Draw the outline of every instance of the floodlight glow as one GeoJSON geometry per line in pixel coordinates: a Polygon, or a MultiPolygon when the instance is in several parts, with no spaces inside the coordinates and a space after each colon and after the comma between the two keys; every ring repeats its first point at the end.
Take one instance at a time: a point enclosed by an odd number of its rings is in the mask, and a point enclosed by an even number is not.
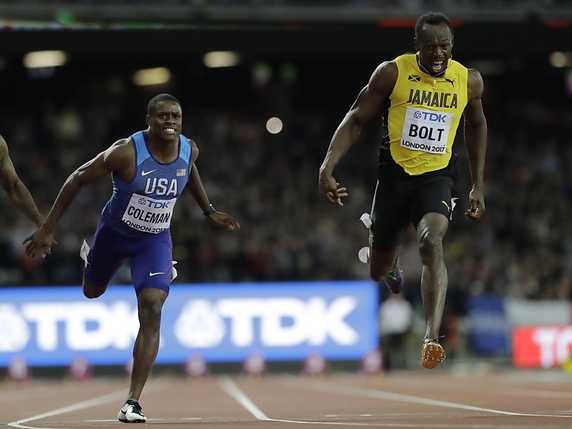
{"type": "Polygon", "coordinates": [[[232,67],[238,65],[240,61],[240,56],[236,52],[228,51],[213,51],[205,54],[203,58],[203,62],[205,66],[211,68],[232,67]]]}
{"type": "Polygon", "coordinates": [[[275,117],[271,117],[266,123],[266,128],[269,133],[273,134],[277,134],[281,132],[283,127],[283,123],[280,118],[275,117]]]}
{"type": "Polygon", "coordinates": [[[567,61],[567,56],[565,53],[561,52],[554,52],[550,54],[549,61],[552,67],[561,68],[566,67],[568,60],[567,61]]]}
{"type": "Polygon", "coordinates": [[[133,80],[136,85],[141,86],[158,85],[167,83],[171,78],[171,73],[169,69],[165,67],[156,67],[158,68],[144,69],[138,70],[133,76],[133,80]]]}
{"type": "Polygon", "coordinates": [[[57,50],[48,50],[46,51],[36,51],[30,52],[24,56],[23,63],[26,68],[40,68],[55,67],[64,65],[68,61],[67,55],[65,52],[57,50]]]}

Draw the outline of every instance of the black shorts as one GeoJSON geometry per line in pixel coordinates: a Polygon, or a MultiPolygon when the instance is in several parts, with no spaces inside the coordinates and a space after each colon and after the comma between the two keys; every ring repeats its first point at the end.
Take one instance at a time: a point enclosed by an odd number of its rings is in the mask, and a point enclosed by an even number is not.
{"type": "Polygon", "coordinates": [[[453,189],[455,185],[455,178],[449,175],[435,175],[424,180],[419,180],[419,177],[413,177],[409,180],[396,180],[378,179],[374,195],[371,214],[372,225],[370,229],[370,243],[372,248],[379,251],[386,252],[394,250],[400,246],[407,230],[410,225],[417,227],[422,217],[429,213],[440,213],[450,219],[454,208],[453,189]]]}

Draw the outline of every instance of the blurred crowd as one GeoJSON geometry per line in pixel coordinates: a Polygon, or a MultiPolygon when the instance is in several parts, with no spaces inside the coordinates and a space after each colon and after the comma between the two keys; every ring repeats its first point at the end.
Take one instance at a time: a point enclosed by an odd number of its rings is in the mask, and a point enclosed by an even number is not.
{"type": "MultiPolygon", "coordinates": [[[[322,80],[323,89],[314,81],[277,78],[258,83],[246,72],[217,71],[211,82],[183,75],[167,86],[142,89],[128,84],[119,71],[107,73],[93,66],[58,72],[48,78],[3,75],[0,132],[6,139],[18,174],[29,188],[43,214],[47,213],[61,185],[72,171],[118,139],[145,128],[146,102],[158,92],[170,92],[182,101],[184,135],[195,140],[201,150],[197,164],[210,200],[218,210],[230,213],[241,222],[241,231],[231,232],[212,227],[188,192],[178,200],[172,224],[173,250],[179,273],[178,283],[368,279],[368,268],[357,259],[357,251],[367,244],[367,231],[358,217],[369,210],[374,187],[379,129],[376,121],[369,125],[333,174],[351,193],[343,208],[331,205],[318,195],[318,171],[333,132],[371,72],[370,65],[352,65],[362,70],[351,79],[341,71],[322,80]],[[279,134],[270,134],[265,127],[270,116],[280,116],[285,126],[279,134]]],[[[460,199],[445,242],[451,290],[466,294],[492,292],[507,296],[535,299],[571,299],[572,240],[571,206],[572,164],[572,105],[557,77],[547,77],[554,90],[539,87],[533,75],[486,78],[485,110],[489,124],[489,146],[486,170],[486,216],[476,225],[463,218],[471,185],[462,138],[456,145],[463,173],[456,192],[460,199]]],[[[77,285],[81,282],[82,261],[78,254],[82,239],[90,242],[101,210],[111,194],[111,181],[106,178],[84,189],[64,216],[56,233],[57,244],[46,260],[25,258],[21,242],[34,227],[11,203],[4,192],[0,192],[0,284],[4,286],[31,285],[77,285]]],[[[417,290],[421,271],[413,230],[403,248],[402,263],[410,290],[417,290]]],[[[118,283],[130,283],[127,263],[114,281],[118,283]]]]}

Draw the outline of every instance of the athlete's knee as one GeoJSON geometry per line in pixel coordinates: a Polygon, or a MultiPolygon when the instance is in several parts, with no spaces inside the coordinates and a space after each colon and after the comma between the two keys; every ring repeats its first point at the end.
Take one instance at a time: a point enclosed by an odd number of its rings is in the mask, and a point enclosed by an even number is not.
{"type": "Polygon", "coordinates": [[[92,299],[100,297],[105,291],[106,290],[106,286],[95,286],[84,280],[82,286],[83,293],[86,298],[92,299]]]}
{"type": "Polygon", "coordinates": [[[427,230],[421,234],[419,244],[419,252],[422,264],[425,264],[442,256],[442,246],[443,236],[439,233],[435,231],[427,230]]]}
{"type": "Polygon", "coordinates": [[[162,306],[158,303],[151,303],[153,304],[143,307],[145,308],[139,307],[139,316],[140,324],[143,329],[154,331],[158,331],[160,329],[162,312],[162,306]]]}
{"type": "Polygon", "coordinates": [[[162,291],[151,289],[144,289],[139,295],[139,302],[138,306],[139,318],[142,327],[157,330],[159,329],[162,315],[162,308],[165,300],[166,294],[162,291]]]}
{"type": "Polygon", "coordinates": [[[160,319],[161,318],[162,310],[163,303],[157,300],[150,303],[146,306],[145,311],[150,318],[156,320],[160,319]]]}

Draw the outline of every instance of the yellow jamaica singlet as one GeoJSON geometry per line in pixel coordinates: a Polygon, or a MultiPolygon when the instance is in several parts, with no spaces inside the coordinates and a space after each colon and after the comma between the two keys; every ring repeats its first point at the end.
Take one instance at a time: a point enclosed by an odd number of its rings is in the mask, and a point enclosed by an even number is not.
{"type": "Polygon", "coordinates": [[[394,88],[389,98],[389,106],[385,122],[389,139],[391,156],[396,163],[400,165],[407,174],[415,176],[447,167],[452,155],[452,148],[463,111],[467,103],[468,95],[468,69],[456,61],[450,60],[443,76],[435,77],[424,72],[419,68],[415,54],[405,54],[397,57],[394,61],[398,69],[398,77],[394,88]]]}

